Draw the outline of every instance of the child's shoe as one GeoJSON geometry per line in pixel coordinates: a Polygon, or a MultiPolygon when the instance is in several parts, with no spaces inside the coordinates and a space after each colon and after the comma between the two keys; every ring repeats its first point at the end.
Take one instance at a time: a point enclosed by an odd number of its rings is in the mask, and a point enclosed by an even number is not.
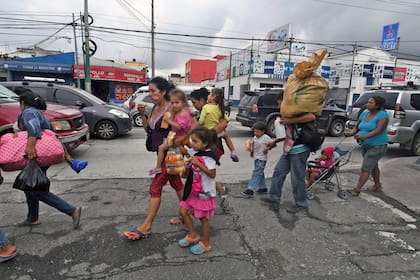
{"type": "Polygon", "coordinates": [[[269,191],[268,190],[267,188],[261,188],[257,189],[256,193],[261,194],[265,194],[269,191]]]}
{"type": "Polygon", "coordinates": [[[232,152],[230,158],[231,156],[232,161],[235,162],[239,162],[239,158],[237,154],[235,153],[237,152],[232,152]]]}
{"type": "Polygon", "coordinates": [[[162,168],[155,168],[150,170],[149,171],[149,175],[151,176],[157,174],[162,173],[162,168]]]}
{"type": "Polygon", "coordinates": [[[74,160],[76,159],[72,160],[71,167],[76,173],[80,173],[80,171],[81,171],[87,167],[88,163],[88,161],[86,161],[74,160]]]}
{"type": "Polygon", "coordinates": [[[247,189],[241,193],[247,198],[252,198],[254,194],[254,191],[250,189],[247,189]]]}

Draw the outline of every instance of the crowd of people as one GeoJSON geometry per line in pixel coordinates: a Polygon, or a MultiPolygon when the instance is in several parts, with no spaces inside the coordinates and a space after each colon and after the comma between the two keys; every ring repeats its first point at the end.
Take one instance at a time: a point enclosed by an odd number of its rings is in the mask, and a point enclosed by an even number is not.
{"type": "MultiPolygon", "coordinates": [[[[211,250],[210,234],[210,218],[215,215],[217,193],[221,196],[221,200],[225,199],[227,190],[216,179],[217,167],[224,152],[222,141],[226,142],[234,162],[239,161],[234,145],[226,130],[229,120],[225,113],[222,90],[214,88],[210,92],[204,87],[192,92],[190,98],[197,112],[193,113],[189,108],[185,94],[181,91],[176,89],[164,78],[156,77],[149,82],[149,94],[154,106],[148,117],[145,112],[145,104],[139,104],[138,108],[147,136],[148,150],[156,154],[156,165],[148,172],[154,176],[149,188],[150,198],[146,218],[140,225],[123,232],[124,236],[131,240],[138,240],[148,237],[152,234],[152,226],[160,206],[163,187],[168,183],[176,192],[179,202],[179,217],[170,220],[172,224],[184,224],[189,232],[177,242],[181,248],[189,248],[192,254],[202,254],[211,250]],[[182,174],[170,174],[164,160],[169,148],[183,155],[186,168],[182,174]],[[201,223],[201,235],[195,230],[193,218],[199,219],[201,223]],[[174,136],[174,141],[170,142],[166,139],[171,132],[174,136]],[[186,178],[183,184],[182,177],[186,178]]],[[[258,122],[253,125],[254,138],[246,143],[246,147],[254,161],[254,168],[246,190],[242,194],[249,199],[256,193],[268,194],[260,200],[270,204],[280,204],[285,177],[290,173],[294,202],[294,207],[287,209],[291,214],[308,208],[306,188],[313,183],[322,170],[317,169],[307,170],[307,162],[311,149],[296,137],[304,124],[315,120],[316,116],[310,112],[292,118],[282,117],[280,121],[285,127],[285,137],[272,139],[266,133],[265,123],[258,122]],[[264,173],[268,152],[283,140],[283,152],[273,171],[270,189],[266,186],[264,173]]],[[[389,115],[383,110],[384,100],[378,96],[369,99],[366,110],[361,114],[356,126],[352,131],[345,133],[347,137],[353,136],[362,144],[363,160],[360,177],[356,186],[348,192],[354,196],[358,195],[371,174],[375,183],[367,191],[381,191],[379,161],[386,151],[387,144],[386,127],[389,115]]],[[[21,113],[17,124],[19,129],[28,131],[28,138],[25,154],[30,160],[36,157],[35,143],[40,137],[42,129],[53,129],[41,111],[46,109],[45,101],[29,90],[20,94],[21,113]]],[[[27,217],[15,226],[35,226],[41,224],[38,216],[40,200],[72,218],[73,225],[76,229],[81,221],[82,207],[75,207],[51,192],[37,192],[25,191],[28,209],[27,217]]],[[[0,230],[0,263],[16,257],[18,251],[0,230]]],[[[87,166],[87,162],[73,160],[67,152],[65,158],[77,173],[87,166]]],[[[325,148],[321,154],[320,164],[332,165],[332,150],[325,148]]],[[[42,171],[46,174],[48,167],[44,167],[42,171]]],[[[4,180],[0,175],[0,184],[4,180]]]]}

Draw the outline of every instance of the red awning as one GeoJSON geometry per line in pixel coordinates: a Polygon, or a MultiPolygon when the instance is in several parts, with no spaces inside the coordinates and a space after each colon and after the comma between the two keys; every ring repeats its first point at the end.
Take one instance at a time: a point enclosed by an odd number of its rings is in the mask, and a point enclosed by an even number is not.
{"type": "MultiPolygon", "coordinates": [[[[140,71],[136,70],[127,69],[114,67],[100,66],[91,66],[91,71],[90,75],[92,80],[100,80],[115,81],[137,83],[141,83],[146,84],[146,76],[143,70],[140,71]]],[[[80,73],[80,79],[84,79],[85,75],[84,70],[84,66],[79,65],[80,73]]],[[[77,68],[75,64],[73,68],[74,70],[74,78],[77,78],[77,68]]]]}

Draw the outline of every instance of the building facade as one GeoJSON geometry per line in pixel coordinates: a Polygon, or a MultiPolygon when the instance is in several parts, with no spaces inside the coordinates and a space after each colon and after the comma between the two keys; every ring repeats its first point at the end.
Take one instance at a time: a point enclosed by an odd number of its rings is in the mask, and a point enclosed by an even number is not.
{"type": "Polygon", "coordinates": [[[185,63],[185,83],[192,84],[198,84],[205,80],[212,80],[215,78],[217,61],[221,59],[225,58],[225,56],[216,56],[214,60],[191,59],[185,63]]]}

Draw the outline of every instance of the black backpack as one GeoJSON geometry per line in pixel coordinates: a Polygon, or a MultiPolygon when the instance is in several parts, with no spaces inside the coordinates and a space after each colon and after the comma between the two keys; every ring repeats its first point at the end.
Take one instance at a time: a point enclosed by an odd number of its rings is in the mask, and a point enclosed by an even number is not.
{"type": "Polygon", "coordinates": [[[298,126],[300,130],[297,134],[297,136],[296,143],[300,144],[304,144],[309,147],[312,151],[314,151],[318,150],[325,140],[326,130],[320,127],[318,120],[316,120],[306,123],[299,124],[298,126]]]}

